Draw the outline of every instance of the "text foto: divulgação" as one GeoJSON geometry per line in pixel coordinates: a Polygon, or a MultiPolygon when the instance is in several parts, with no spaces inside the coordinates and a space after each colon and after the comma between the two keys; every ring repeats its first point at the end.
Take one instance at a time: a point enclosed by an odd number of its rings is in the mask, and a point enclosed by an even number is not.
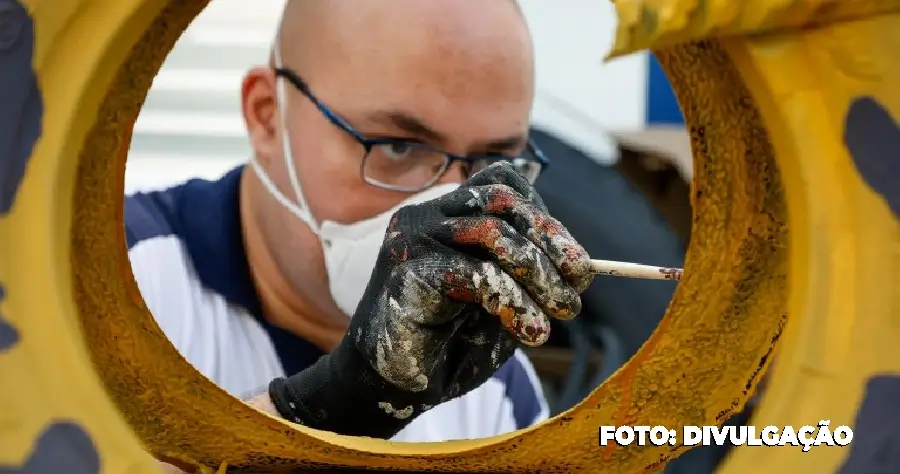
{"type": "Polygon", "coordinates": [[[852,428],[843,425],[830,429],[830,420],[821,420],[818,424],[799,427],[788,426],[780,427],[771,425],[760,428],[753,426],[685,426],[679,429],[673,429],[662,426],[600,426],[599,431],[599,446],[608,446],[611,442],[621,446],[636,444],[640,446],[654,446],[682,444],[686,446],[722,446],[728,444],[739,446],[791,446],[802,447],[803,452],[807,452],[814,446],[846,446],[851,443],[853,436],[852,428]]]}

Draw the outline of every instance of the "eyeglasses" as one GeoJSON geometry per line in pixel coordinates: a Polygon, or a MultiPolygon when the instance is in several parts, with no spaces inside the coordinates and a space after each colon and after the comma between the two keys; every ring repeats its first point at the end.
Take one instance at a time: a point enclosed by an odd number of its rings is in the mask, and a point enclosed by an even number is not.
{"type": "Polygon", "coordinates": [[[534,183],[549,161],[534,143],[529,140],[524,152],[516,157],[502,154],[489,154],[478,156],[458,156],[415,141],[391,138],[369,138],[334,113],[313,94],[307,84],[295,72],[285,68],[275,68],[276,75],[285,78],[300,92],[309,99],[324,116],[334,125],[349,135],[363,147],[364,153],[361,163],[361,176],[367,183],[384,189],[407,192],[416,192],[427,188],[436,183],[453,163],[462,162],[467,173],[472,174],[498,161],[509,161],[529,182],[534,183]]]}

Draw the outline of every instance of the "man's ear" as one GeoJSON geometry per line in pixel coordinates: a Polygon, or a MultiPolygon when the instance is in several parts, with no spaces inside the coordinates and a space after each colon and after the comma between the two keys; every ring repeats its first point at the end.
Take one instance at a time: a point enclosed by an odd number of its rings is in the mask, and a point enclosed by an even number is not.
{"type": "Polygon", "coordinates": [[[243,80],[241,89],[242,111],[250,143],[254,150],[255,156],[261,161],[266,161],[271,157],[281,153],[278,129],[278,106],[276,98],[276,80],[274,72],[271,68],[263,67],[255,67],[247,72],[243,80]]]}

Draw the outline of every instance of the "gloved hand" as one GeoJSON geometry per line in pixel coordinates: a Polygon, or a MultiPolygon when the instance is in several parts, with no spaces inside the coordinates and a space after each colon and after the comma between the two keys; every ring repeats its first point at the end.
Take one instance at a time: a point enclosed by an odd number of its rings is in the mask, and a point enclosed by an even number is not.
{"type": "Polygon", "coordinates": [[[350,435],[391,438],[417,416],[440,403],[465,394],[483,384],[515,351],[519,343],[537,347],[549,338],[549,317],[568,320],[580,313],[580,295],[593,279],[588,255],[559,222],[551,217],[534,189],[509,163],[501,162],[482,170],[453,192],[432,201],[399,209],[391,221],[374,271],[341,345],[308,369],[287,379],[276,379],[270,386],[270,397],[284,418],[314,428],[350,435]]]}

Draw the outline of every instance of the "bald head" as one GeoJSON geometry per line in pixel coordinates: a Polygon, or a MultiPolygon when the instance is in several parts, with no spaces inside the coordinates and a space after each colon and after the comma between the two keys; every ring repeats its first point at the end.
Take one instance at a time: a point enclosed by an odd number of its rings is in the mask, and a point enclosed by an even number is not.
{"type": "MultiPolygon", "coordinates": [[[[516,0],[288,0],[280,25],[278,46],[282,65],[302,78],[320,101],[364,136],[414,140],[459,156],[492,153],[513,155],[525,149],[534,90],[534,69],[532,40],[516,0]]],[[[296,148],[301,148],[314,129],[323,128],[322,133],[329,133],[335,143],[347,142],[348,136],[335,129],[306,99],[287,104],[288,115],[300,112],[303,117],[292,117],[288,131],[296,148]]],[[[336,158],[333,164],[351,170],[349,179],[363,186],[359,176],[360,151],[357,143],[344,161],[336,158]]],[[[299,170],[307,158],[321,164],[324,143],[306,150],[294,150],[299,170]]],[[[399,202],[404,197],[393,193],[390,200],[399,202]]],[[[321,139],[320,132],[311,138],[321,139]]]]}
{"type": "Polygon", "coordinates": [[[519,59],[529,61],[531,53],[530,37],[517,4],[515,0],[497,0],[489,2],[474,0],[380,0],[376,2],[356,0],[288,0],[280,27],[281,45],[285,60],[352,61],[372,61],[391,57],[440,53],[448,55],[444,60],[462,56],[483,61],[519,55],[519,59]]]}
{"type": "MultiPolygon", "coordinates": [[[[314,97],[331,112],[325,115],[312,100],[285,82],[285,101],[277,101],[277,82],[271,67],[251,69],[242,85],[243,110],[255,156],[284,195],[294,196],[288,173],[293,167],[312,215],[319,221],[356,222],[384,212],[408,198],[408,194],[375,186],[363,178],[363,161],[367,149],[359,143],[359,136],[413,141],[456,156],[517,155],[525,150],[534,89],[532,46],[527,26],[515,0],[288,0],[279,32],[280,66],[293,72],[307,83],[314,97]],[[287,158],[283,152],[285,134],[292,152],[287,158]],[[342,119],[341,127],[330,121],[331,113],[342,119]],[[356,130],[352,134],[341,128],[345,122],[356,130]]],[[[294,286],[306,289],[310,295],[328,294],[320,287],[308,287],[319,275],[308,274],[317,264],[310,256],[322,251],[317,238],[260,187],[252,183],[249,189],[260,194],[248,211],[258,223],[263,240],[294,286]],[[305,266],[294,265],[298,255],[304,255],[305,266]]],[[[462,181],[465,176],[459,162],[446,169],[428,164],[422,173],[443,173],[434,178],[444,182],[462,181]]]]}
{"type": "Polygon", "coordinates": [[[483,1],[479,0],[382,0],[376,1],[344,0],[289,0],[281,23],[280,44],[283,61],[318,89],[341,79],[352,80],[364,93],[384,96],[386,88],[422,87],[425,83],[448,100],[482,100],[514,87],[510,92],[528,95],[533,72],[532,47],[529,32],[516,2],[512,0],[483,1]]]}

